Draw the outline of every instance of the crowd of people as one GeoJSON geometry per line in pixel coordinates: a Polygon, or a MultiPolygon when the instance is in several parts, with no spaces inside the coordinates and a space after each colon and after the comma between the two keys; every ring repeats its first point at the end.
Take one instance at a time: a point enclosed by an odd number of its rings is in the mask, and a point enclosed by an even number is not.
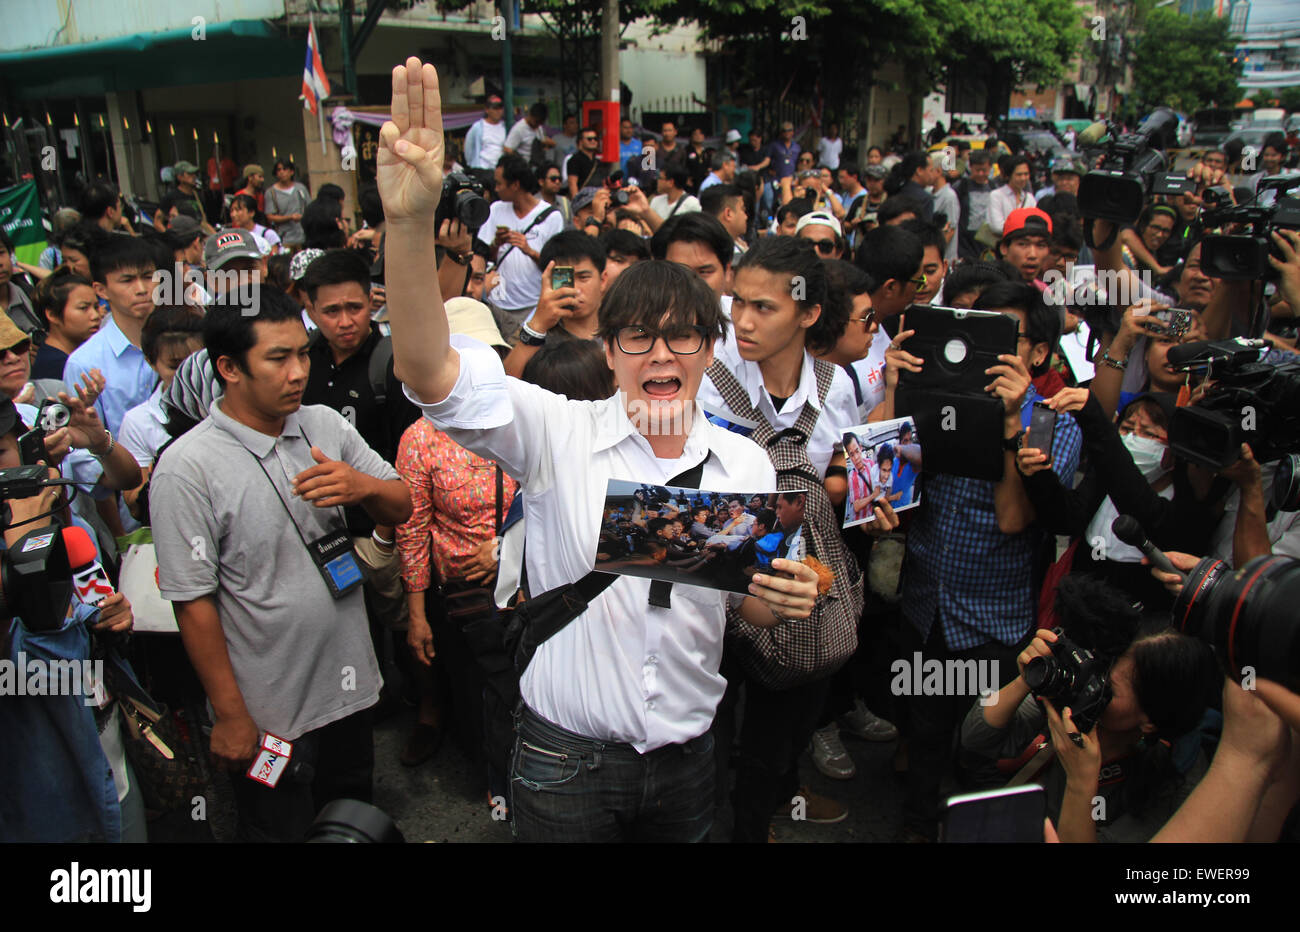
{"type": "Polygon", "coordinates": [[[570,120],[549,136],[542,106],[508,127],[496,96],[456,151],[441,125],[436,72],[414,59],[394,70],[392,118],[382,129],[375,184],[358,191],[356,232],[333,185],[310,192],[282,160],[269,187],[256,163],[218,211],[195,195],[195,166],[179,162],[157,211],[134,216],[110,183],[92,183],[77,210],[54,215],[52,245],[38,266],[18,266],[1,241],[0,466],[33,465],[23,441],[54,404],[66,411],[35,459],[73,483],[9,502],[8,547],[49,522],[84,528],[123,594],[72,609],[51,631],[9,621],[4,650],[78,659],[118,653],[136,673],[100,703],[41,711],[54,697],[0,698],[0,729],[44,735],[5,759],[0,829],[6,840],[145,840],[167,807],[130,693],[141,689],[189,717],[195,785],[229,783],[238,839],[297,841],[332,799],[373,800],[375,721],[407,714],[401,764],[437,767],[444,738],[455,738],[472,760],[485,813],[505,808],[519,841],[773,841],[783,821],[842,822],[847,806],[808,787],[803,760],[835,782],[858,778],[850,741],[890,743],[905,796],[897,840],[935,841],[950,794],[1003,785],[1020,770],[1045,787],[1050,833],[1064,841],[1271,840],[1293,835],[1300,788],[1300,698],[1266,677],[1250,684],[1172,616],[1182,576],[1163,571],[1111,529],[1126,514],[1183,573],[1210,555],[1237,569],[1269,555],[1300,558],[1299,497],[1271,507],[1293,448],[1261,462],[1247,443],[1214,468],[1172,443],[1182,410],[1211,404],[1221,372],[1171,363],[1177,345],[1260,336],[1262,365],[1293,374],[1300,290],[1300,233],[1271,232],[1270,281],[1216,277],[1204,261],[1204,205],[1249,198],[1295,154],[1282,151],[1260,177],[1238,175],[1232,153],[1204,152],[1181,195],[1152,195],[1130,225],[1100,219],[1079,191],[1091,157],[1077,152],[1051,163],[1051,186],[1033,192],[1026,156],[964,147],[952,161],[921,151],[856,153],[837,136],[778,125],[774,141],[730,129],[719,141],[663,123],[656,137],[622,120],[618,162],[600,161],[601,130],[570,120]],[[906,315],[916,306],[993,312],[1014,320],[1017,344],[988,367],[982,395],[997,410],[984,433],[956,426],[960,444],[1001,446],[998,479],[925,468],[904,385],[935,362],[911,338],[906,315]],[[1031,688],[1026,669],[1065,637],[1092,654],[1108,700],[1084,711],[1031,688]],[[992,691],[893,689],[893,665],[935,663],[992,669],[992,691]],[[444,177],[464,170],[492,200],[477,230],[443,207],[444,177]],[[1132,298],[1081,289],[1062,305],[1048,280],[1089,267],[1132,298]],[[715,576],[708,587],[600,569],[633,561],[715,576]],[[157,595],[172,608],[174,633],[125,634],[157,595]],[[277,739],[293,745],[275,780],[256,769],[277,739]],[[1075,333],[1092,334],[1087,366],[1062,349],[1075,333]],[[625,501],[606,501],[610,479],[637,486],[625,501]],[[1048,442],[1027,430],[1036,411],[1047,412],[1048,442]],[[130,566],[156,560],[154,592],[130,566]],[[861,427],[900,419],[883,443],[861,427]]]}

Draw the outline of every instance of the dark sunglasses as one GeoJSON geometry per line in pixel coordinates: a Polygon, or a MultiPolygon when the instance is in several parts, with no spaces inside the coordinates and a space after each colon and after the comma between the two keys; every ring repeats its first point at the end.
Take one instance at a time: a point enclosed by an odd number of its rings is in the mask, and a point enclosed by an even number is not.
{"type": "Polygon", "coordinates": [[[816,249],[821,255],[829,255],[833,253],[836,247],[835,240],[819,239],[813,241],[816,249]]]}
{"type": "Polygon", "coordinates": [[[32,339],[28,338],[4,350],[3,353],[11,353],[16,357],[21,359],[29,354],[32,343],[32,339]]]}

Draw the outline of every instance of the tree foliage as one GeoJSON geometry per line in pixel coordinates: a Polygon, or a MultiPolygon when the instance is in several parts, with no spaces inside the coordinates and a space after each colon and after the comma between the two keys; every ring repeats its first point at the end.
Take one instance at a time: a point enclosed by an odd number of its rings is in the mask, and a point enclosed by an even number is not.
{"type": "Polygon", "coordinates": [[[1134,46],[1132,59],[1134,95],[1146,110],[1163,105],[1188,113],[1209,106],[1231,106],[1239,99],[1238,83],[1242,66],[1234,61],[1235,43],[1229,32],[1229,20],[1206,13],[1185,16],[1166,8],[1152,9],[1134,46]]]}

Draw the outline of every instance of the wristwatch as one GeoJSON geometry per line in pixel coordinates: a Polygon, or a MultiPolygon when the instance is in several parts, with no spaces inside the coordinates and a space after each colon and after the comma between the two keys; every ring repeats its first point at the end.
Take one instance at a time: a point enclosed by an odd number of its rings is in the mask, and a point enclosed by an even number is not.
{"type": "Polygon", "coordinates": [[[1021,429],[1009,438],[1004,438],[1002,442],[1004,450],[1014,453],[1020,449],[1021,440],[1027,433],[1025,429],[1021,429]]]}
{"type": "Polygon", "coordinates": [[[535,331],[528,326],[527,321],[520,324],[519,339],[522,344],[528,346],[539,347],[544,345],[546,340],[546,334],[535,331]]]}
{"type": "Polygon", "coordinates": [[[463,266],[469,265],[474,254],[473,250],[472,250],[462,255],[457,255],[449,252],[449,257],[455,262],[463,266]]]}

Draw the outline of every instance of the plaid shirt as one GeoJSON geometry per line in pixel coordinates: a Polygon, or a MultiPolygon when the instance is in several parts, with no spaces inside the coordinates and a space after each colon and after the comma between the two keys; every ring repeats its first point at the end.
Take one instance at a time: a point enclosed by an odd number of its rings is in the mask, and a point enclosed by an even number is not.
{"type": "MultiPolygon", "coordinates": [[[[902,606],[904,617],[927,640],[936,615],[942,620],[944,640],[951,650],[966,650],[995,640],[1012,647],[1029,631],[1034,620],[1036,596],[1033,578],[1034,553],[1044,538],[1036,526],[1010,536],[999,531],[995,507],[995,482],[947,475],[925,476],[919,512],[908,533],[902,606]]],[[[1072,488],[1082,442],[1082,432],[1071,415],[1057,416],[1052,453],[1053,468],[1063,485],[1072,488]]],[[[1042,398],[1031,386],[1021,410],[1022,424],[1028,426],[1033,402],[1042,398]]]]}

